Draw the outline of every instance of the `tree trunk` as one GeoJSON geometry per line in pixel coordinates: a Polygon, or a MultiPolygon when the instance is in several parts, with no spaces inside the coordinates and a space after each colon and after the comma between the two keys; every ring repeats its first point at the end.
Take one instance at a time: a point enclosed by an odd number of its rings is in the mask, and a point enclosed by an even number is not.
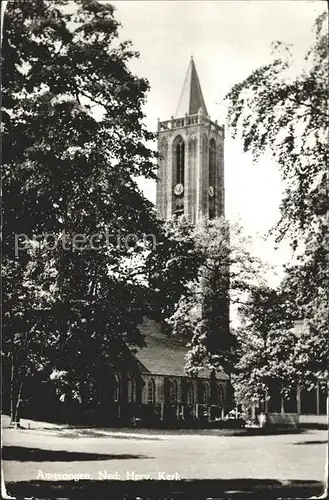
{"type": "Polygon", "coordinates": [[[87,380],[83,379],[81,379],[80,382],[79,389],[81,400],[82,406],[83,408],[87,408],[88,407],[89,399],[89,384],[87,380]]]}
{"type": "Polygon", "coordinates": [[[17,393],[16,403],[15,406],[14,421],[16,426],[19,426],[20,421],[20,417],[19,413],[20,409],[20,406],[22,399],[21,400],[23,385],[23,381],[20,381],[19,386],[17,393]]]}
{"type": "Polygon", "coordinates": [[[10,391],[10,425],[17,425],[16,416],[16,395],[17,397],[16,390],[17,381],[16,372],[16,359],[14,351],[12,351],[11,354],[11,370],[10,391]]]}
{"type": "Polygon", "coordinates": [[[16,408],[15,401],[15,384],[16,380],[15,379],[15,357],[14,352],[11,352],[11,370],[10,391],[10,424],[14,424],[15,422],[15,406],[16,408]]]}
{"type": "Polygon", "coordinates": [[[10,393],[10,425],[17,427],[19,424],[20,419],[19,414],[23,384],[23,380],[19,380],[18,376],[18,372],[16,364],[16,357],[14,351],[11,354],[11,370],[10,393]]]}

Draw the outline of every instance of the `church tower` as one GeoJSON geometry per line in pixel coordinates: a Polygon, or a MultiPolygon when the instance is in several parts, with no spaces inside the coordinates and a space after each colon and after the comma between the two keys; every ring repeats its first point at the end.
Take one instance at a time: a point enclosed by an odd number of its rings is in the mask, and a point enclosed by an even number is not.
{"type": "Polygon", "coordinates": [[[208,115],[193,57],[191,59],[175,115],[169,120],[158,122],[158,151],[160,155],[158,166],[158,177],[156,197],[156,205],[159,216],[164,219],[168,219],[175,215],[185,215],[194,225],[202,217],[214,218],[224,215],[224,126],[218,125],[217,121],[211,121],[208,115]]]}

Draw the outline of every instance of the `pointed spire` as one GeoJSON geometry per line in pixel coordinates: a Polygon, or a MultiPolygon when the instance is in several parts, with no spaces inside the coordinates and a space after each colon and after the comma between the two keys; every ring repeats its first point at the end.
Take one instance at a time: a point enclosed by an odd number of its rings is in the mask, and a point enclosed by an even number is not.
{"type": "Polygon", "coordinates": [[[197,114],[200,108],[207,115],[207,111],[202,92],[200,83],[193,58],[193,55],[191,55],[191,59],[184,82],[183,87],[177,108],[175,115],[176,118],[182,117],[186,114],[190,115],[197,114]]]}

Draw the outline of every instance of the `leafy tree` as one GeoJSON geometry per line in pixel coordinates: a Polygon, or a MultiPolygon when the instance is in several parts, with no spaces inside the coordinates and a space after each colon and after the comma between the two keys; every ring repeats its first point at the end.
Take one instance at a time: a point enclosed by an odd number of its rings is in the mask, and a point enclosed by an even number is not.
{"type": "Polygon", "coordinates": [[[54,265],[54,258],[44,262],[37,251],[33,250],[33,257],[26,259],[26,266],[17,261],[8,262],[7,258],[2,270],[3,286],[5,298],[3,310],[3,327],[4,331],[2,361],[4,379],[3,388],[8,390],[10,405],[11,418],[14,423],[19,420],[18,413],[22,398],[25,379],[37,376],[44,370],[49,361],[47,349],[55,342],[49,331],[45,333],[45,325],[49,324],[57,294],[57,287],[56,283],[57,271],[54,265]]]}
{"type": "Polygon", "coordinates": [[[328,212],[327,184],[328,146],[328,33],[326,28],[327,12],[317,19],[315,28],[316,40],[305,56],[305,67],[299,75],[293,76],[294,67],[289,48],[279,41],[274,44],[274,61],[255,70],[243,81],[235,85],[226,97],[229,103],[228,124],[234,136],[238,135],[242,138],[245,151],[251,151],[256,161],[260,158],[266,150],[270,151],[279,168],[285,183],[285,191],[281,206],[281,219],[277,226],[279,238],[288,233],[293,237],[293,245],[297,247],[297,240],[301,235],[299,231],[296,239],[296,229],[305,233],[312,224],[317,224],[328,212]]]}
{"type": "Polygon", "coordinates": [[[281,285],[281,289],[288,299],[290,307],[294,312],[295,317],[303,318],[305,327],[299,336],[293,353],[296,379],[300,385],[317,383],[317,376],[328,375],[329,351],[329,269],[329,257],[328,253],[329,243],[329,234],[325,223],[318,228],[310,230],[305,243],[304,253],[300,256],[295,265],[287,266],[285,277],[281,285]]]}
{"type": "MultiPolygon", "coordinates": [[[[291,345],[290,357],[285,354],[285,359],[290,358],[290,367],[294,374],[293,378],[301,383],[313,382],[320,373],[326,373],[329,358],[328,339],[328,301],[329,297],[328,256],[329,207],[328,202],[328,127],[329,123],[328,102],[328,46],[327,13],[323,13],[315,22],[315,42],[306,54],[304,69],[296,76],[289,48],[280,42],[275,43],[273,62],[255,70],[242,82],[235,85],[227,96],[229,105],[228,124],[234,135],[242,137],[245,152],[250,150],[256,160],[260,160],[265,151],[270,151],[280,170],[285,188],[283,199],[281,203],[281,217],[275,229],[278,240],[289,236],[292,247],[299,255],[297,264],[289,267],[281,289],[294,311],[295,317],[305,318],[308,326],[308,333],[299,337],[298,343],[291,345]]],[[[286,375],[291,381],[292,373],[286,375]]]]}
{"type": "Polygon", "coordinates": [[[175,312],[178,304],[191,294],[190,285],[197,277],[198,270],[202,261],[202,256],[197,250],[194,235],[194,226],[184,217],[179,217],[164,221],[157,237],[157,248],[156,252],[150,252],[146,259],[145,268],[147,271],[146,279],[149,284],[149,289],[151,290],[150,305],[150,314],[153,318],[161,323],[165,331],[170,332],[168,320],[175,312]]]}
{"type": "Polygon", "coordinates": [[[328,260],[327,249],[329,245],[328,234],[323,226],[321,231],[316,230],[310,231],[306,239],[304,250],[294,265],[287,266],[285,276],[278,290],[260,287],[253,289],[244,307],[239,307],[243,325],[236,332],[239,345],[239,360],[233,380],[237,398],[248,406],[255,398],[262,403],[275,392],[290,395],[291,390],[298,384],[303,387],[313,387],[317,384],[319,376],[322,377],[328,373],[329,347],[328,333],[329,329],[329,292],[328,269],[322,265],[328,260]],[[304,318],[302,331],[294,330],[294,321],[304,318]]]}
{"type": "Polygon", "coordinates": [[[246,293],[255,282],[262,281],[263,263],[257,258],[252,255],[250,248],[251,239],[244,236],[241,227],[237,224],[232,224],[223,218],[211,220],[203,220],[195,229],[196,248],[202,254],[202,263],[199,269],[198,279],[194,289],[191,311],[199,309],[199,314],[193,316],[193,334],[190,345],[186,366],[188,373],[194,373],[206,364],[212,370],[223,370],[229,375],[235,371],[236,355],[236,338],[231,330],[230,319],[230,307],[234,306],[244,300],[246,293]]]}
{"type": "Polygon", "coordinates": [[[229,315],[229,304],[239,302],[254,280],[259,279],[260,262],[250,254],[246,239],[237,225],[232,225],[223,219],[205,220],[193,227],[183,217],[169,221],[167,225],[167,237],[174,236],[169,246],[163,246],[163,251],[151,257],[152,263],[150,267],[159,279],[157,285],[162,307],[161,312],[163,321],[169,325],[168,332],[187,341],[189,348],[185,370],[189,374],[197,374],[199,370],[207,366],[212,370],[225,371],[230,374],[234,368],[235,339],[230,332],[229,315]]]}
{"type": "Polygon", "coordinates": [[[13,1],[8,3],[4,19],[3,52],[3,183],[4,233],[3,256],[5,305],[3,351],[6,359],[11,360],[12,384],[12,420],[17,418],[23,380],[34,370],[56,368],[63,371],[69,368],[79,382],[82,394],[83,387],[98,374],[101,366],[111,366],[128,356],[131,346],[142,345],[143,341],[137,326],[148,307],[141,291],[144,285],[135,280],[125,281],[125,275],[119,272],[125,262],[133,259],[140,251],[140,245],[129,244],[129,233],[142,240],[145,234],[158,232],[153,208],[140,192],[134,180],[136,176],[154,177],[154,153],[144,145],[154,137],[144,128],[142,107],[148,87],[147,81],[132,74],[128,66],[131,59],[138,56],[127,42],[118,42],[119,23],[115,20],[113,6],[95,0],[74,2],[38,0],[25,2],[13,1]]]}
{"type": "Polygon", "coordinates": [[[283,391],[288,392],[295,379],[295,375],[293,359],[293,354],[297,339],[293,331],[294,321],[294,315],[293,310],[289,308],[289,302],[283,293],[266,286],[256,286],[250,290],[248,298],[243,306],[238,307],[241,320],[241,325],[236,331],[238,347],[237,352],[238,361],[232,379],[236,398],[239,403],[243,403],[247,407],[251,407],[256,402],[262,404],[274,394],[283,391]]]}

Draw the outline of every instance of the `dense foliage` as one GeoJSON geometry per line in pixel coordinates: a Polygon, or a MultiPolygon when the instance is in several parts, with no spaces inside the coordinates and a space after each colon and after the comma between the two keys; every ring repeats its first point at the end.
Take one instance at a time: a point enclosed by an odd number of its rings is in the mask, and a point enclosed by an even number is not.
{"type": "Polygon", "coordinates": [[[242,325],[236,329],[237,343],[237,356],[238,360],[232,381],[234,386],[236,400],[248,407],[255,403],[264,403],[273,391],[284,391],[288,392],[295,379],[292,353],[296,343],[296,337],[294,333],[294,314],[285,295],[267,286],[255,286],[249,293],[245,304],[238,307],[242,325]]]}
{"type": "Polygon", "coordinates": [[[169,334],[182,338],[187,342],[189,348],[185,369],[188,374],[195,375],[206,366],[211,370],[224,371],[230,373],[234,370],[236,341],[230,330],[229,305],[238,303],[253,284],[261,279],[262,263],[252,255],[248,246],[249,240],[243,235],[240,226],[231,224],[223,218],[209,220],[205,219],[193,226],[183,217],[168,221],[165,227],[167,241],[156,254],[150,254],[148,268],[156,281],[155,286],[157,293],[155,297],[161,307],[160,316],[169,334]]]}
{"type": "Polygon", "coordinates": [[[328,111],[328,45],[327,14],[323,13],[317,20],[315,28],[316,41],[305,56],[305,66],[301,72],[296,73],[288,47],[281,43],[275,44],[274,58],[273,62],[254,70],[249,77],[234,86],[227,96],[229,105],[228,124],[234,136],[241,135],[245,152],[250,150],[257,161],[266,150],[270,151],[280,170],[285,186],[285,191],[281,206],[281,218],[277,228],[279,237],[289,233],[295,246],[302,233],[306,233],[311,225],[318,224],[319,218],[326,216],[328,209],[328,135],[329,116],[328,111]]]}
{"type": "Polygon", "coordinates": [[[315,42],[306,54],[303,71],[296,73],[289,49],[281,43],[276,43],[273,62],[255,70],[242,82],[234,86],[227,97],[229,103],[228,124],[234,136],[242,138],[245,151],[251,151],[255,159],[260,161],[264,152],[270,151],[280,170],[285,190],[281,206],[281,217],[275,229],[277,239],[288,238],[295,253],[294,263],[287,265],[285,277],[278,292],[267,292],[267,302],[274,293],[281,303],[279,316],[270,305],[263,304],[264,290],[259,289],[256,295],[251,296],[251,309],[242,311],[247,326],[239,332],[241,347],[239,369],[241,373],[237,383],[237,390],[246,397],[265,389],[266,384],[273,379],[281,380],[281,385],[291,387],[297,383],[311,385],[320,377],[327,374],[329,359],[329,242],[328,238],[329,230],[328,161],[329,157],[328,128],[329,123],[328,104],[328,43],[327,16],[325,12],[315,22],[315,42]],[[305,330],[296,335],[282,321],[288,322],[292,319],[304,319],[305,330]],[[261,353],[254,347],[260,338],[261,353]],[[264,331],[267,336],[265,345],[264,331]]]}
{"type": "Polygon", "coordinates": [[[37,0],[8,2],[4,18],[2,73],[3,109],[3,206],[4,216],[3,273],[5,301],[3,350],[5,363],[11,363],[11,388],[12,418],[16,419],[23,381],[37,370],[48,373],[54,368],[64,371],[70,367],[71,377],[79,381],[81,388],[97,377],[102,366],[116,364],[129,352],[129,346],[144,344],[138,326],[147,308],[142,282],[134,280],[126,281],[126,274],[120,271],[124,262],[131,260],[145,245],[133,244],[135,240],[144,241],[143,235],[156,232],[157,228],[153,208],[140,192],[134,179],[140,175],[154,179],[154,153],[144,145],[153,136],[144,129],[142,108],[148,88],[148,81],[131,74],[128,61],[139,55],[131,50],[130,43],[118,41],[119,25],[115,19],[112,6],[107,3],[81,0],[77,2],[37,0]]]}

